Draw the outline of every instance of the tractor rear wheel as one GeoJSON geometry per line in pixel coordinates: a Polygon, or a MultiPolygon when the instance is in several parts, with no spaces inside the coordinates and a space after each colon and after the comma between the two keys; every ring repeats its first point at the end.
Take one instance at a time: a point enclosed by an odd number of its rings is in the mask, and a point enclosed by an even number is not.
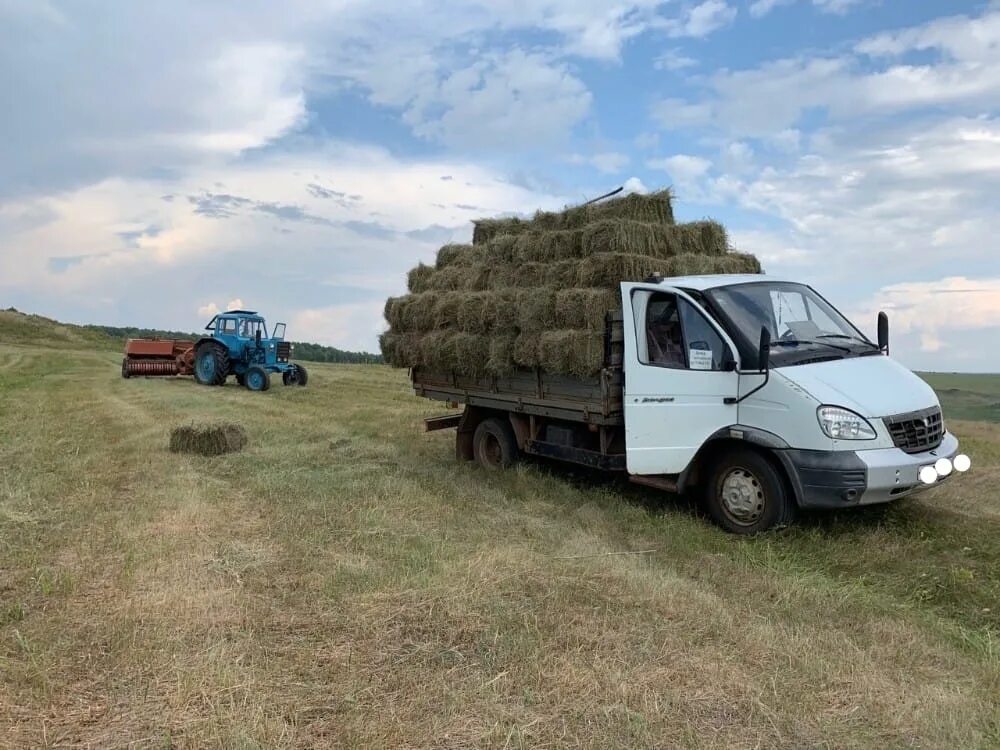
{"type": "Polygon", "coordinates": [[[230,361],[227,349],[215,343],[204,343],[196,351],[194,372],[197,382],[204,385],[223,385],[229,373],[230,361]]]}
{"type": "Polygon", "coordinates": [[[268,372],[263,368],[259,366],[251,366],[248,370],[245,376],[246,387],[252,391],[267,391],[270,387],[270,377],[268,372]]]}

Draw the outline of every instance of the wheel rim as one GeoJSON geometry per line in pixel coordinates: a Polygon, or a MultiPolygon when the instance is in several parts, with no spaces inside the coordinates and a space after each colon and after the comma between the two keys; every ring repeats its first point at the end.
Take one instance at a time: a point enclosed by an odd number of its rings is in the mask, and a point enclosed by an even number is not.
{"type": "Polygon", "coordinates": [[[199,376],[203,380],[209,380],[213,378],[215,374],[215,360],[213,354],[207,351],[206,354],[202,355],[198,360],[197,367],[199,376]]]}
{"type": "Polygon", "coordinates": [[[722,509],[730,520],[739,525],[750,526],[757,522],[763,514],[765,506],[765,496],[763,488],[755,475],[746,469],[738,467],[731,470],[723,479],[720,492],[722,509]]]}
{"type": "Polygon", "coordinates": [[[263,383],[263,376],[258,372],[254,372],[249,374],[247,383],[252,390],[261,390],[263,383]]]}
{"type": "Polygon", "coordinates": [[[502,449],[499,440],[493,434],[486,434],[481,445],[481,453],[484,462],[491,466],[499,466],[502,461],[502,449]]]}

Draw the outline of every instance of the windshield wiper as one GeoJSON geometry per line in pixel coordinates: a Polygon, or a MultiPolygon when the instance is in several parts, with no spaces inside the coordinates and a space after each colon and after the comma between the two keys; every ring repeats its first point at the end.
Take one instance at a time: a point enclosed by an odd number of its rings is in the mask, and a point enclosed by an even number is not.
{"type": "Polygon", "coordinates": [[[771,347],[792,346],[797,346],[803,344],[809,344],[823,346],[849,353],[852,352],[850,348],[822,341],[810,340],[785,339],[771,342],[771,347]]]}
{"type": "Polygon", "coordinates": [[[844,334],[821,334],[816,337],[817,339],[834,338],[846,339],[860,343],[878,350],[878,345],[857,336],[853,336],[844,334]]]}

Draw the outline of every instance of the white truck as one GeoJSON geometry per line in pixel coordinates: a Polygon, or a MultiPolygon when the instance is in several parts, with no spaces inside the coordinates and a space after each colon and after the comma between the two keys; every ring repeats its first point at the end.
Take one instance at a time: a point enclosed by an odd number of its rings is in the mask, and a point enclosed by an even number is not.
{"type": "Polygon", "coordinates": [[[426,420],[427,430],[457,427],[457,457],[494,469],[510,466],[524,453],[627,474],[631,481],[673,492],[701,491],[708,511],[721,527],[738,534],[754,534],[791,521],[797,508],[839,508],[888,502],[930,487],[970,468],[970,458],[960,453],[957,439],[946,430],[937,395],[924,381],[888,356],[888,321],[883,312],[878,317],[878,342],[870,340],[809,285],[762,275],[710,275],[621,283],[622,313],[606,317],[604,368],[594,378],[578,379],[534,370],[503,377],[475,379],[414,368],[410,374],[417,395],[465,406],[464,411],[426,420]]]}

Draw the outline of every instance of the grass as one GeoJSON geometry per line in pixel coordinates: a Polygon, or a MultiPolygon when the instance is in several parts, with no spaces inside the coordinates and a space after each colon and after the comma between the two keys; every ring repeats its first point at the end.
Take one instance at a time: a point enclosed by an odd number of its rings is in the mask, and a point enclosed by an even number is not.
{"type": "Polygon", "coordinates": [[[187,380],[121,380],[116,352],[36,339],[32,346],[0,342],[0,747],[704,747],[996,747],[1000,734],[1000,424],[948,419],[975,462],[972,473],[915,499],[868,511],[808,516],[791,529],[749,541],[723,534],[682,500],[542,463],[495,475],[455,462],[451,433],[422,434],[420,420],[440,408],[413,396],[402,373],[377,366],[310,366],[310,386],[253,393],[236,387],[206,388],[187,380]],[[238,420],[250,434],[245,451],[212,459],[168,452],[169,429],[192,420],[238,420]]]}
{"type": "Polygon", "coordinates": [[[920,375],[931,384],[937,392],[947,415],[953,418],[991,421],[1000,423],[1000,376],[985,374],[923,373],[920,375]]]}

